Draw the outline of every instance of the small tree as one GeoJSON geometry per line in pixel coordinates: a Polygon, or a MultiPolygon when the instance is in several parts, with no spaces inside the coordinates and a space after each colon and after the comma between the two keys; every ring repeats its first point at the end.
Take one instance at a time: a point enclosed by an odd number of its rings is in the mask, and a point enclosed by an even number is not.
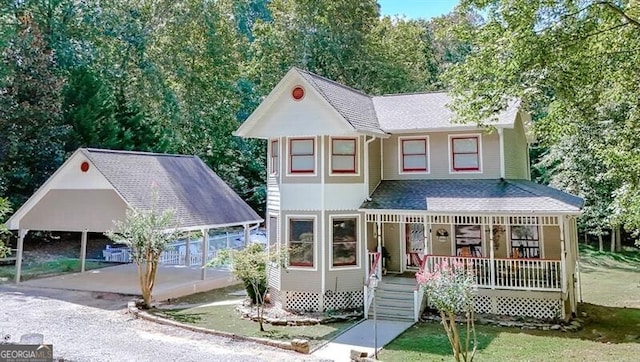
{"type": "Polygon", "coordinates": [[[125,244],[131,249],[131,255],[137,266],[139,281],[145,306],[150,307],[152,292],[155,282],[158,265],[161,253],[166,250],[169,243],[175,240],[178,232],[171,226],[174,218],[174,211],[170,209],[165,210],[161,212],[156,209],[157,203],[157,190],[154,185],[151,192],[152,196],[151,210],[127,210],[125,221],[115,221],[115,230],[106,231],[105,235],[116,243],[125,244]]]}
{"type": "Polygon", "coordinates": [[[477,287],[474,280],[471,261],[465,264],[457,262],[451,265],[445,261],[440,265],[436,265],[433,272],[423,271],[416,273],[417,283],[423,287],[428,300],[439,312],[456,361],[473,361],[477,345],[474,321],[473,296],[477,287]],[[462,343],[456,321],[456,314],[464,314],[466,321],[466,332],[464,344],[462,343]],[[473,337],[473,350],[469,353],[470,337],[473,337]]]}
{"type": "Polygon", "coordinates": [[[243,281],[252,303],[256,308],[260,331],[264,331],[263,320],[265,302],[267,291],[267,273],[266,269],[268,264],[276,264],[280,267],[285,267],[284,254],[279,252],[267,252],[261,244],[254,243],[241,250],[226,249],[219,251],[218,255],[208,264],[212,266],[229,265],[231,272],[236,279],[243,281]]]}
{"type": "Polygon", "coordinates": [[[4,236],[9,233],[3,220],[4,220],[5,215],[11,211],[9,203],[6,199],[0,197],[0,258],[4,257],[10,253],[10,249],[5,245],[4,240],[4,236]]]}

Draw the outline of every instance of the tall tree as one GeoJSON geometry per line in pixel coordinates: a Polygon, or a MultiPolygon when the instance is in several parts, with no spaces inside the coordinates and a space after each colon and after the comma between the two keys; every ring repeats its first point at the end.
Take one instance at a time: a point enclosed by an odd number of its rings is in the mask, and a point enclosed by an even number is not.
{"type": "MultiPolygon", "coordinates": [[[[446,78],[459,98],[455,107],[463,120],[482,123],[491,118],[513,98],[518,97],[534,111],[535,129],[543,144],[548,145],[574,140],[579,132],[589,132],[585,136],[594,141],[601,137],[602,124],[614,142],[594,142],[600,148],[588,150],[594,158],[602,161],[609,180],[621,180],[613,194],[619,220],[629,229],[640,229],[640,152],[636,146],[640,140],[637,131],[640,121],[640,99],[637,95],[640,90],[640,70],[637,66],[640,60],[640,10],[635,0],[622,1],[468,0],[463,2],[463,9],[487,14],[487,21],[479,27],[462,31],[472,46],[466,61],[451,68],[446,78]]],[[[594,177],[589,171],[572,176],[588,179],[594,177]]],[[[587,179],[583,184],[598,184],[587,179]]]]}
{"type": "Polygon", "coordinates": [[[6,71],[0,79],[0,132],[3,136],[0,146],[0,187],[9,197],[12,204],[19,205],[29,197],[33,191],[43,183],[64,160],[64,145],[69,129],[62,121],[62,91],[65,79],[58,73],[55,54],[47,45],[38,25],[29,12],[22,12],[15,19],[16,35],[2,52],[3,63],[6,71]]]}

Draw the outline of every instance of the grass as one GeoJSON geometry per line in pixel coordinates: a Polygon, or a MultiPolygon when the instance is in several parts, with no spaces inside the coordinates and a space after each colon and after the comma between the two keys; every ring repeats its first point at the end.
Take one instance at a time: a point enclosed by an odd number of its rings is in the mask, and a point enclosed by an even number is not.
{"type": "MultiPolygon", "coordinates": [[[[574,333],[555,331],[526,330],[480,325],[476,326],[478,341],[476,361],[636,361],[640,352],[640,250],[629,248],[621,253],[599,252],[595,247],[580,245],[581,260],[582,294],[584,302],[579,305],[579,315],[584,316],[584,329],[574,333]]],[[[419,323],[401,335],[386,347],[379,356],[382,361],[452,361],[452,353],[443,328],[439,323],[419,323]]]]}
{"type": "Polygon", "coordinates": [[[275,326],[268,324],[264,324],[265,332],[259,331],[259,323],[241,318],[235,304],[219,305],[210,305],[216,302],[243,299],[246,295],[241,284],[191,295],[170,300],[175,309],[164,309],[151,311],[155,314],[188,324],[211,329],[245,336],[287,341],[297,338],[309,339],[312,349],[322,344],[356,323],[354,322],[342,322],[305,326],[275,326]]]}
{"type": "MultiPolygon", "coordinates": [[[[56,260],[37,262],[24,263],[21,272],[21,280],[27,280],[40,277],[56,275],[73,272],[80,272],[80,260],[73,258],[62,258],[56,260]]],[[[11,281],[15,279],[15,274],[16,268],[14,264],[8,265],[0,265],[0,282],[5,281],[11,281]]],[[[86,270],[91,270],[113,265],[113,264],[95,261],[86,261],[85,266],[86,270]]]]}
{"type": "Polygon", "coordinates": [[[250,337],[268,338],[271,339],[289,341],[296,338],[301,338],[309,340],[312,348],[316,347],[353,325],[356,322],[339,322],[327,324],[321,324],[306,326],[276,326],[265,324],[266,331],[260,332],[258,323],[242,318],[236,310],[236,305],[217,305],[215,306],[201,306],[184,309],[157,311],[154,313],[185,323],[218,331],[222,331],[250,337]]]}

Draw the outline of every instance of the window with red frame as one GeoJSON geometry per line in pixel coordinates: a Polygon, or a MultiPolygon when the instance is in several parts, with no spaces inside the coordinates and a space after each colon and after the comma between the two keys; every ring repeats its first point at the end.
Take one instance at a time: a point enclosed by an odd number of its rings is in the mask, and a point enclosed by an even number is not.
{"type": "Polygon", "coordinates": [[[314,267],[314,219],[304,219],[289,219],[289,263],[291,266],[310,267],[314,267]]]}
{"type": "Polygon", "coordinates": [[[271,143],[270,165],[270,173],[274,175],[278,173],[279,165],[279,144],[278,140],[272,140],[271,143]]]}
{"type": "Polygon", "coordinates": [[[455,137],[451,138],[452,152],[452,166],[454,171],[477,171],[480,169],[479,165],[479,139],[476,135],[471,137],[455,137]]]}
{"type": "Polygon", "coordinates": [[[356,168],[356,139],[332,139],[331,169],[333,173],[357,173],[356,168]]]}
{"type": "Polygon", "coordinates": [[[315,170],[315,163],[314,144],[315,140],[312,138],[307,139],[290,139],[290,173],[313,173],[315,170]]]}
{"type": "Polygon", "coordinates": [[[427,138],[421,138],[419,139],[401,139],[402,165],[402,172],[427,172],[427,138]]]}

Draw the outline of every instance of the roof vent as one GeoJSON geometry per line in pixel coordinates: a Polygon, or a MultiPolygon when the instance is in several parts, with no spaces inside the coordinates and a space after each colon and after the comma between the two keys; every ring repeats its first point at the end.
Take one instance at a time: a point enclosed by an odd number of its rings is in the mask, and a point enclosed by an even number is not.
{"type": "Polygon", "coordinates": [[[297,101],[299,101],[304,98],[305,92],[303,87],[299,86],[295,86],[292,90],[292,92],[291,94],[293,99],[297,101]]]}

